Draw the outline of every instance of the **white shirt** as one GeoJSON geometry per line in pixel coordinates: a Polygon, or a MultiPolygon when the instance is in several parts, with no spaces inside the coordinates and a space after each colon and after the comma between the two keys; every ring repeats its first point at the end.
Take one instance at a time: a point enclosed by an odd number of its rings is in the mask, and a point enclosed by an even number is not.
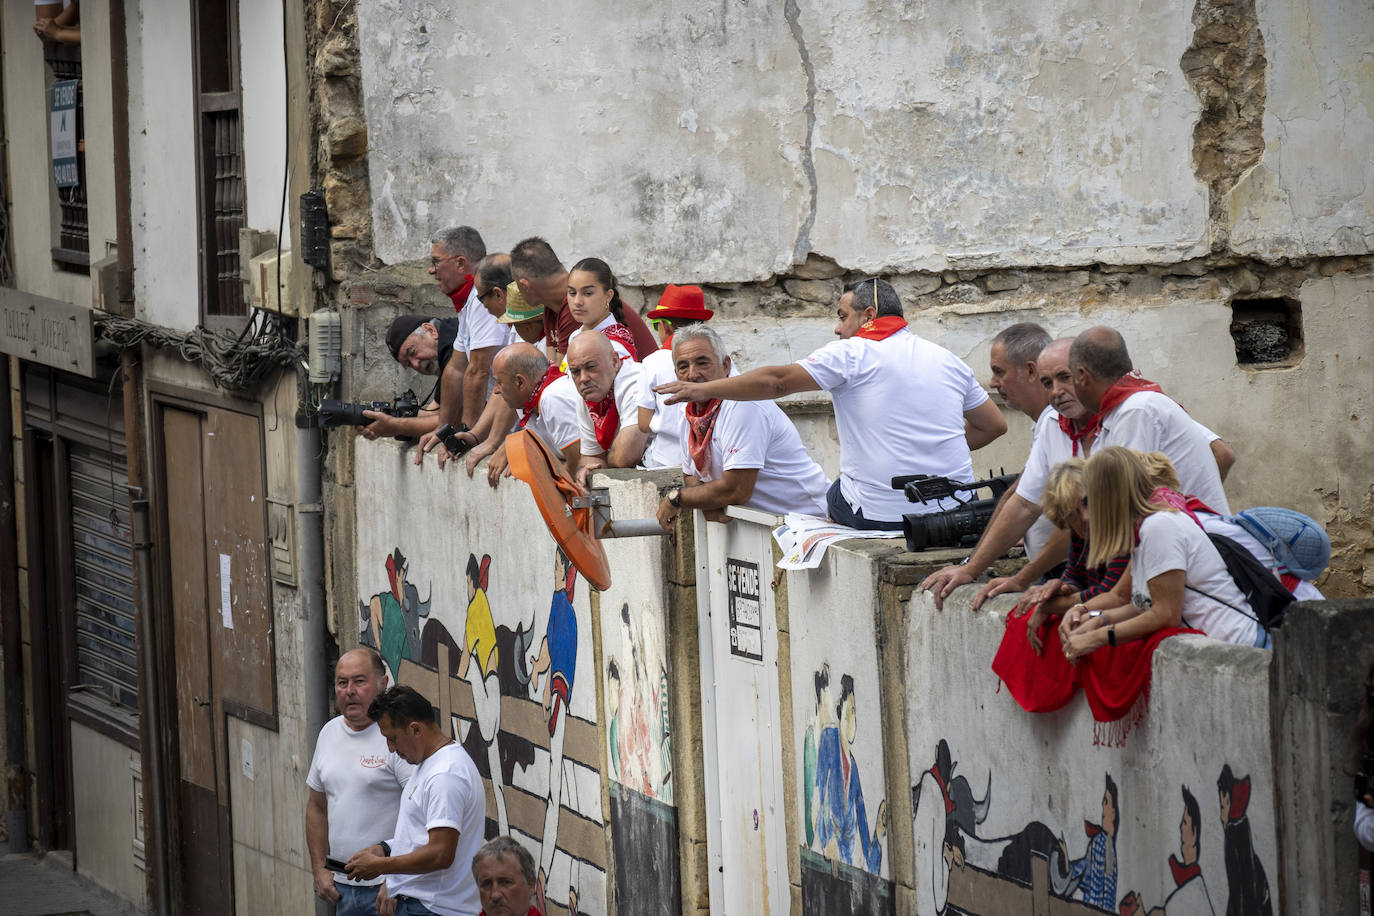
{"type": "MultiPolygon", "coordinates": [[[[622,360],[634,360],[634,356],[624,344],[617,340],[607,337],[610,343],[622,360]]],[[[617,323],[613,314],[608,314],[602,321],[597,324],[594,330],[601,331],[617,323]]],[[[585,331],[585,327],[580,326],[569,334],[569,345],[579,335],[585,331]]],[[[566,359],[564,368],[566,372],[566,359]]]]}
{"type": "MultiPolygon", "coordinates": [[[[619,415],[619,426],[616,433],[630,427],[637,427],[637,412],[642,374],[641,364],[627,360],[621,363],[614,382],[614,397],[619,415]]],[[[589,456],[602,454],[606,452],[597,442],[594,425],[586,403],[579,394],[579,404],[578,419],[580,427],[581,453],[589,456]]]]}
{"type": "Polygon", "coordinates": [[[725,401],[721,405],[711,436],[711,474],[702,474],[690,456],[688,435],[684,429],[681,445],[681,465],[683,472],[697,477],[704,482],[718,479],[726,471],[736,469],[759,469],[754,489],[745,506],[778,515],[791,512],[822,518],[827,518],[826,492],[829,483],[822,469],[808,454],[794,425],[773,401],[725,401]]]}
{"type": "Polygon", "coordinates": [[[1147,586],[1150,579],[1173,570],[1185,570],[1185,587],[1182,600],[1182,625],[1199,629],[1212,638],[1246,646],[1255,646],[1258,624],[1245,597],[1236,586],[1219,554],[1201,527],[1183,512],[1163,511],[1146,516],[1139,529],[1139,541],[1131,554],[1132,602],[1144,611],[1153,605],[1147,586]]]}
{"type": "MultiPolygon", "coordinates": [[[[1032,431],[1031,446],[1025,468],[1018,480],[1016,493],[1021,493],[1021,482],[1030,468],[1032,459],[1037,453],[1037,443],[1042,439],[1058,438],[1071,447],[1069,439],[1058,426],[1059,414],[1051,407],[1047,405],[1035,422],[1032,431]]],[[[1055,526],[1042,513],[1033,523],[1024,535],[1025,552],[1028,559],[1035,557],[1055,530],[1055,526]]],[[[1044,479],[1040,479],[1036,499],[1028,500],[1038,505],[1039,494],[1043,491],[1044,479]]],[[[1040,451],[1045,452],[1046,448],[1041,446],[1040,451]]]]}
{"type": "Polygon", "coordinates": [[[556,453],[580,440],[579,409],[585,409],[584,403],[569,376],[562,375],[547,386],[541,396],[537,411],[529,420],[525,428],[537,434],[556,453]]]}
{"type": "MultiPolygon", "coordinates": [[[[321,729],[306,780],[310,789],[325,794],[327,801],[329,856],[345,861],[354,853],[382,840],[395,820],[403,789],[416,768],[388,750],[386,740],[375,723],[360,731],[352,729],[341,714],[331,720],[321,729]]],[[[383,879],[357,880],[336,872],[335,882],[354,885],[378,885],[383,879]]]]}
{"type": "Polygon", "coordinates": [[[1210,442],[1216,437],[1194,420],[1174,401],[1162,393],[1138,390],[1102,418],[1102,430],[1093,446],[1095,450],[1114,445],[1127,447],[1144,452],[1158,451],[1164,453],[1174,465],[1184,493],[1195,496],[1211,508],[1223,514],[1230,512],[1215,458],[1210,449],[1210,442]]]}
{"type": "Polygon", "coordinates": [[[393,856],[408,853],[428,843],[428,830],[435,828],[454,828],[459,834],[454,860],[448,868],[424,874],[391,874],[386,876],[388,894],[410,896],[440,916],[478,916],[482,908],[471,868],[473,857],[484,841],[485,813],[485,793],[481,777],[466,751],[459,745],[451,743],[442,747],[420,764],[403,793],[395,825],[395,836],[389,840],[393,856]]]}
{"type": "Polygon", "coordinates": [[[454,340],[454,350],[470,355],[471,351],[494,347],[502,347],[519,340],[512,326],[500,323],[490,314],[477,296],[475,285],[470,293],[465,306],[459,314],[459,328],[454,340]]]}
{"type": "Polygon", "coordinates": [[[904,329],[878,342],[856,337],[829,343],[798,363],[822,389],[832,394],[841,451],[840,492],[850,506],[869,520],[899,521],[904,514],[923,514],[955,507],[954,501],[912,503],[889,485],[893,476],[921,473],[944,476],[963,483],[973,481],[971,456],[965,436],[964,414],[988,400],[969,367],[949,351],[904,329]]]}
{"type": "Polygon", "coordinates": [[[652,437],[646,449],[640,466],[647,468],[677,467],[681,462],[681,443],[685,433],[685,404],[665,404],[669,395],[655,393],[653,388],[677,380],[671,349],[664,348],[647,355],[641,362],[643,374],[638,407],[655,411],[649,427],[652,437]]]}
{"type": "Polygon", "coordinates": [[[1357,800],[1355,805],[1354,826],[1356,837],[1363,848],[1374,853],[1374,810],[1357,800]]]}

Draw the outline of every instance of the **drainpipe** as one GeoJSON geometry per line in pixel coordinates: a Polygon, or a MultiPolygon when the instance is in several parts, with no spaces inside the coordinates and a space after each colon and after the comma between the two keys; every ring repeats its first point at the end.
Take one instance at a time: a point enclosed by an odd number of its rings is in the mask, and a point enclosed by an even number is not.
{"type": "Polygon", "coordinates": [[[305,696],[305,725],[308,754],[313,755],[316,739],[320,730],[327,721],[329,710],[328,686],[330,678],[326,657],[328,642],[324,586],[323,533],[321,494],[321,435],[319,427],[313,424],[297,431],[297,512],[300,583],[299,591],[300,613],[303,629],[305,696]]]}
{"type": "Polygon", "coordinates": [[[25,706],[19,591],[16,508],[16,478],[14,473],[13,420],[11,392],[10,358],[0,356],[0,434],[3,438],[3,446],[0,450],[0,631],[3,635],[3,654],[5,706],[4,723],[6,750],[4,781],[9,852],[28,852],[28,834],[26,760],[27,733],[24,712],[25,706]]]}
{"type": "Polygon", "coordinates": [[[160,738],[165,734],[162,719],[162,705],[157,695],[158,652],[156,648],[152,578],[152,548],[149,499],[137,498],[131,501],[132,532],[134,544],[140,666],[144,673],[141,694],[148,694],[140,706],[144,804],[147,810],[145,856],[148,872],[151,912],[157,916],[167,916],[171,913],[166,831],[168,813],[166,776],[160,738]]]}

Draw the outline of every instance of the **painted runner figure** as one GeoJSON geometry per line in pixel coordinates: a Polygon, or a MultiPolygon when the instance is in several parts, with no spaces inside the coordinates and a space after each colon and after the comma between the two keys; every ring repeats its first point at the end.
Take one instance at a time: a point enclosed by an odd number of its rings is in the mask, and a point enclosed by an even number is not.
{"type": "Polygon", "coordinates": [[[1118,789],[1108,773],[1105,777],[1105,789],[1102,799],[1102,821],[1100,825],[1085,822],[1085,831],[1090,838],[1087,850],[1083,857],[1071,863],[1070,876],[1081,879],[1078,888],[1085,903],[1109,911],[1116,911],[1116,891],[1118,872],[1118,862],[1116,852],[1116,840],[1119,824],[1118,789]]]}
{"type": "Polygon", "coordinates": [[[853,742],[857,729],[853,677],[846,673],[841,679],[841,694],[837,709],[839,723],[822,729],[818,743],[816,781],[820,809],[816,833],[821,847],[828,855],[838,854],[841,861],[852,865],[855,834],[859,837],[862,856],[861,866],[872,873],[880,873],[883,839],[887,832],[886,801],[880,803],[871,836],[858,767],[852,752],[853,742]]]}

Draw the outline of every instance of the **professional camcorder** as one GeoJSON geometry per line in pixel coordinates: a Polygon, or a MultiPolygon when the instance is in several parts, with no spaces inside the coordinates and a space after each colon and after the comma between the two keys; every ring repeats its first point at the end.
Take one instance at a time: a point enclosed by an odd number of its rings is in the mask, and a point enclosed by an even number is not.
{"type": "Polygon", "coordinates": [[[913,552],[934,548],[950,548],[974,546],[991,519],[996,503],[1015,481],[1018,474],[1003,474],[970,483],[960,483],[945,477],[921,474],[892,477],[891,484],[892,489],[902,490],[909,501],[922,503],[950,499],[958,503],[958,507],[927,514],[907,514],[903,516],[903,529],[908,550],[913,552]],[[987,499],[960,498],[957,494],[961,492],[972,494],[984,487],[991,489],[992,497],[987,499]]]}
{"type": "MultiPolygon", "coordinates": [[[[346,426],[363,426],[373,422],[362,414],[369,410],[400,418],[410,418],[418,416],[420,409],[419,401],[413,391],[408,390],[390,402],[382,401],[375,401],[365,404],[348,403],[330,399],[322,399],[318,412],[320,426],[327,428],[346,426]]],[[[404,440],[411,437],[395,437],[404,440]]]]}

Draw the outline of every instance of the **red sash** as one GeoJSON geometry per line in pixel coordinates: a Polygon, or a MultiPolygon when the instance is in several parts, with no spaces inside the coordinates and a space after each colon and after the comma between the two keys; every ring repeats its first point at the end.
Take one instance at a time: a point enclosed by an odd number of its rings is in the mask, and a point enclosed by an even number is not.
{"type": "Polygon", "coordinates": [[[1123,376],[1113,383],[1104,394],[1098,411],[1082,425],[1082,429],[1076,436],[1065,427],[1065,419],[1061,416],[1060,425],[1074,442],[1074,455],[1078,455],[1077,444],[1079,439],[1099,433],[1103,418],[1133,394],[1142,391],[1150,391],[1162,393],[1162,388],[1157,384],[1145,379],[1135,370],[1123,376]]]}
{"type": "Polygon", "coordinates": [[[722,406],[722,400],[718,398],[702,404],[687,403],[685,413],[689,429],[689,453],[700,475],[705,478],[711,474],[711,440],[714,426],[722,406]]]}
{"type": "Polygon", "coordinates": [[[608,454],[620,425],[620,419],[613,385],[610,393],[604,400],[595,403],[588,401],[586,402],[594,427],[597,444],[608,454]]]}
{"type": "Polygon", "coordinates": [[[902,316],[890,315],[876,318],[862,325],[855,335],[857,337],[870,340],[882,340],[907,327],[908,323],[902,316]]]}
{"type": "Polygon", "coordinates": [[[558,363],[550,364],[545,374],[537,384],[535,389],[522,407],[518,427],[524,429],[530,418],[537,413],[539,402],[546,387],[564,374],[560,369],[558,363]]]}

